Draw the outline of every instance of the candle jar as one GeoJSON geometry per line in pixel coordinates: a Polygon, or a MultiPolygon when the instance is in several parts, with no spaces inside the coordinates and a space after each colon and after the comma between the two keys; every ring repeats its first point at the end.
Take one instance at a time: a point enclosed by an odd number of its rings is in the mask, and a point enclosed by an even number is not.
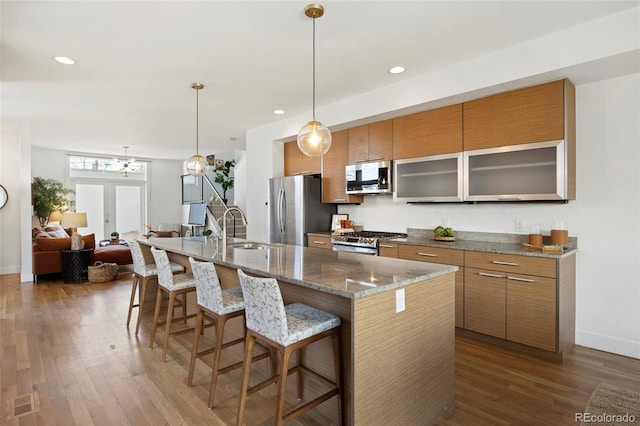
{"type": "Polygon", "coordinates": [[[555,224],[554,229],[551,230],[551,234],[550,239],[552,245],[568,245],[568,231],[565,222],[561,221],[556,221],[555,224]]]}
{"type": "Polygon", "coordinates": [[[543,244],[543,237],[541,233],[540,235],[540,228],[539,224],[535,224],[531,226],[531,231],[529,235],[529,244],[536,246],[542,246],[543,244]]]}

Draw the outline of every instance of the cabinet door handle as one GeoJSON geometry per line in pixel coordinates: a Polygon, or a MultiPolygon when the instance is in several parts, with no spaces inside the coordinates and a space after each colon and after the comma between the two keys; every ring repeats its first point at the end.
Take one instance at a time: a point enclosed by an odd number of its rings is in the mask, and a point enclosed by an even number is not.
{"type": "Polygon", "coordinates": [[[386,248],[394,248],[397,246],[384,244],[379,244],[379,247],[386,248]]]}
{"type": "Polygon", "coordinates": [[[432,257],[436,257],[438,256],[437,254],[433,254],[429,253],[418,252],[417,254],[420,256],[432,257]]]}
{"type": "Polygon", "coordinates": [[[478,275],[487,277],[500,278],[504,278],[503,276],[495,274],[485,273],[479,272],[478,275]]]}
{"type": "Polygon", "coordinates": [[[313,243],[315,244],[324,245],[327,243],[324,241],[320,241],[314,240],[313,243]]]}
{"type": "Polygon", "coordinates": [[[497,261],[492,261],[493,264],[503,265],[512,266],[520,266],[518,265],[520,264],[511,262],[497,261]]]}
{"type": "Polygon", "coordinates": [[[334,201],[347,201],[347,199],[341,198],[339,199],[334,199],[334,201]]]}
{"type": "Polygon", "coordinates": [[[512,280],[524,282],[530,283],[534,283],[536,281],[532,279],[528,279],[516,277],[507,276],[507,279],[512,280]]]}

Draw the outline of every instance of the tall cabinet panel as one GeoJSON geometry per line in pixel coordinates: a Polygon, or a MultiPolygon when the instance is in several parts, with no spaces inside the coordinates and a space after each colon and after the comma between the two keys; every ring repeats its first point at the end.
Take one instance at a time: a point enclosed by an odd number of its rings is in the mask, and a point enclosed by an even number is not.
{"type": "Polygon", "coordinates": [[[346,174],[345,170],[348,160],[348,130],[332,132],[332,144],[330,150],[322,157],[322,197],[323,203],[362,203],[362,195],[350,195],[346,194],[346,174]]]}

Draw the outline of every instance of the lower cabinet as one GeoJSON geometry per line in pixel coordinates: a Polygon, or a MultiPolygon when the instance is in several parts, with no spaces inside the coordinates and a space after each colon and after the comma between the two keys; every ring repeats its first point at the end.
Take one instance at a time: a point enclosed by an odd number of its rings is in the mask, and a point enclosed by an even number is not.
{"type": "Polygon", "coordinates": [[[332,248],[331,237],[322,235],[308,234],[308,246],[313,247],[331,250],[332,248]]]}
{"type": "Polygon", "coordinates": [[[464,326],[465,307],[464,302],[465,294],[464,290],[465,286],[464,275],[464,252],[460,250],[444,249],[413,245],[405,245],[403,244],[398,246],[398,258],[422,261],[441,264],[454,265],[460,268],[455,274],[455,326],[460,328],[464,326]]]}
{"type": "MultiPolygon", "coordinates": [[[[465,252],[465,329],[477,332],[552,352],[561,352],[560,333],[568,328],[574,331],[575,323],[575,274],[570,270],[561,271],[559,264],[561,259],[512,255],[504,255],[493,253],[465,252]],[[572,297],[563,308],[559,302],[560,293],[572,297]],[[558,320],[563,313],[559,309],[567,309],[563,316],[565,324],[558,320]]],[[[573,342],[573,335],[565,337],[573,342]]]]}
{"type": "Polygon", "coordinates": [[[395,243],[384,242],[380,242],[378,246],[378,252],[379,256],[385,257],[398,258],[398,247],[399,245],[395,243]]]}

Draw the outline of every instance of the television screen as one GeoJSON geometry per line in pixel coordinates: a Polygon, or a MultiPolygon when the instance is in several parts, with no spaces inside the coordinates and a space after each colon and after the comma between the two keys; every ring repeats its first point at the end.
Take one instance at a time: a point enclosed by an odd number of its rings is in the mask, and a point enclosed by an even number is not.
{"type": "Polygon", "coordinates": [[[189,215],[188,224],[193,225],[199,225],[204,226],[206,223],[206,210],[207,208],[205,203],[190,203],[189,215]]]}

